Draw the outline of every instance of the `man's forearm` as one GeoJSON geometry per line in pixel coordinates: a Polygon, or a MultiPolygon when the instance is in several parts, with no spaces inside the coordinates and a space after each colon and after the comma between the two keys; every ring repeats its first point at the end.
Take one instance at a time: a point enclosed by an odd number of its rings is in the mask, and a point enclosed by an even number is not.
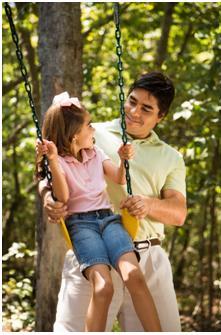
{"type": "Polygon", "coordinates": [[[146,217],[159,222],[170,225],[179,226],[183,224],[186,217],[187,210],[186,207],[186,200],[184,196],[180,192],[173,190],[167,190],[162,192],[162,198],[152,198],[147,196],[141,195],[135,195],[131,197],[127,197],[121,204],[121,208],[127,208],[130,214],[138,218],[138,219],[142,219],[146,217]]]}
{"type": "Polygon", "coordinates": [[[187,213],[185,202],[180,199],[174,198],[170,197],[172,198],[162,199],[155,198],[149,199],[147,199],[147,203],[148,209],[147,216],[152,219],[169,225],[179,226],[183,225],[184,222],[186,217],[186,211],[187,213]]]}

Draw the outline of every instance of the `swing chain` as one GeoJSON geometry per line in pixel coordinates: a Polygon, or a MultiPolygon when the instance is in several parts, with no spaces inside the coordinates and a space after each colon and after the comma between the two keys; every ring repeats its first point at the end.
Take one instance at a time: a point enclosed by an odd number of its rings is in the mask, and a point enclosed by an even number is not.
{"type": "MultiPolygon", "coordinates": [[[[124,106],[125,98],[123,89],[124,83],[122,72],[123,72],[123,65],[121,57],[122,57],[122,49],[120,40],[121,38],[120,22],[119,11],[119,3],[114,3],[114,11],[115,31],[115,35],[117,44],[116,49],[116,53],[118,57],[118,61],[117,65],[119,77],[118,79],[118,83],[120,91],[119,95],[120,103],[121,126],[122,130],[122,140],[124,145],[127,144],[127,135],[126,130],[125,113],[124,106]]],[[[127,190],[128,194],[132,196],[131,180],[129,172],[129,164],[128,160],[124,160],[124,164],[126,172],[127,190]]]]}
{"type": "MultiPolygon", "coordinates": [[[[19,64],[20,69],[24,82],[25,89],[27,93],[29,101],[29,104],[31,108],[32,112],[32,117],[35,124],[37,136],[37,137],[42,143],[42,135],[38,119],[36,112],[32,95],[32,91],[31,86],[28,79],[28,75],[26,67],[23,61],[23,56],[22,51],[19,45],[19,39],[13,20],[12,13],[10,5],[6,2],[5,1],[4,8],[5,6],[5,11],[7,16],[11,31],[12,39],[16,46],[16,54],[19,64]]],[[[49,166],[48,161],[45,155],[43,156],[44,164],[44,170],[49,183],[50,184],[51,184],[52,178],[51,172],[49,170],[49,166]]]]}

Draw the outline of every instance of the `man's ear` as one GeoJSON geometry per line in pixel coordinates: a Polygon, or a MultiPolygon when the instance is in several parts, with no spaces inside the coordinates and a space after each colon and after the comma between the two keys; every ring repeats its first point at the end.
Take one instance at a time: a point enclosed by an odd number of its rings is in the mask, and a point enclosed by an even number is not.
{"type": "Polygon", "coordinates": [[[165,117],[165,113],[159,112],[158,117],[157,124],[165,117]]]}

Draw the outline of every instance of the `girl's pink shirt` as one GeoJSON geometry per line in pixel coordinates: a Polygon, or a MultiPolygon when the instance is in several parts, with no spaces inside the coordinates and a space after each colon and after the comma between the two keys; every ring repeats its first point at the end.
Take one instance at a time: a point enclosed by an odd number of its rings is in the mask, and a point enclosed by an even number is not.
{"type": "Polygon", "coordinates": [[[103,161],[109,159],[110,159],[102,150],[96,146],[94,146],[93,149],[82,149],[82,156],[83,160],[80,162],[72,156],[65,156],[63,157],[59,156],[59,161],[62,172],[65,174],[66,179],[69,189],[69,199],[67,204],[68,208],[68,215],[75,213],[86,212],[101,209],[109,208],[111,207],[106,190],[106,183],[104,178],[103,161]]]}

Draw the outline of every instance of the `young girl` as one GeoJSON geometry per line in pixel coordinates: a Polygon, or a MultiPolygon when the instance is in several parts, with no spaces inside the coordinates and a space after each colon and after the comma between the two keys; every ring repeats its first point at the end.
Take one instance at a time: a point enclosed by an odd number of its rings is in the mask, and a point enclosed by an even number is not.
{"type": "Polygon", "coordinates": [[[161,331],[161,327],[152,297],[146,285],[135,254],[132,240],[122,225],[120,216],[113,213],[105,190],[106,186],[104,175],[119,184],[126,184],[124,165],[124,160],[132,158],[134,153],[131,145],[122,145],[119,149],[120,163],[119,167],[115,166],[102,150],[94,145],[94,134],[95,130],[92,126],[90,114],[84,108],[77,98],[70,98],[66,92],[55,97],[53,104],[46,113],[43,125],[43,143],[38,142],[37,147],[38,153],[47,155],[52,176],[52,186],[55,197],[60,201],[68,205],[68,216],[66,220],[66,225],[73,244],[73,249],[79,262],[81,272],[91,284],[92,294],[85,321],[85,331],[105,331],[108,309],[112,299],[113,291],[113,286],[110,273],[111,265],[117,270],[130,293],[137,314],[145,331],[161,331]]]}

